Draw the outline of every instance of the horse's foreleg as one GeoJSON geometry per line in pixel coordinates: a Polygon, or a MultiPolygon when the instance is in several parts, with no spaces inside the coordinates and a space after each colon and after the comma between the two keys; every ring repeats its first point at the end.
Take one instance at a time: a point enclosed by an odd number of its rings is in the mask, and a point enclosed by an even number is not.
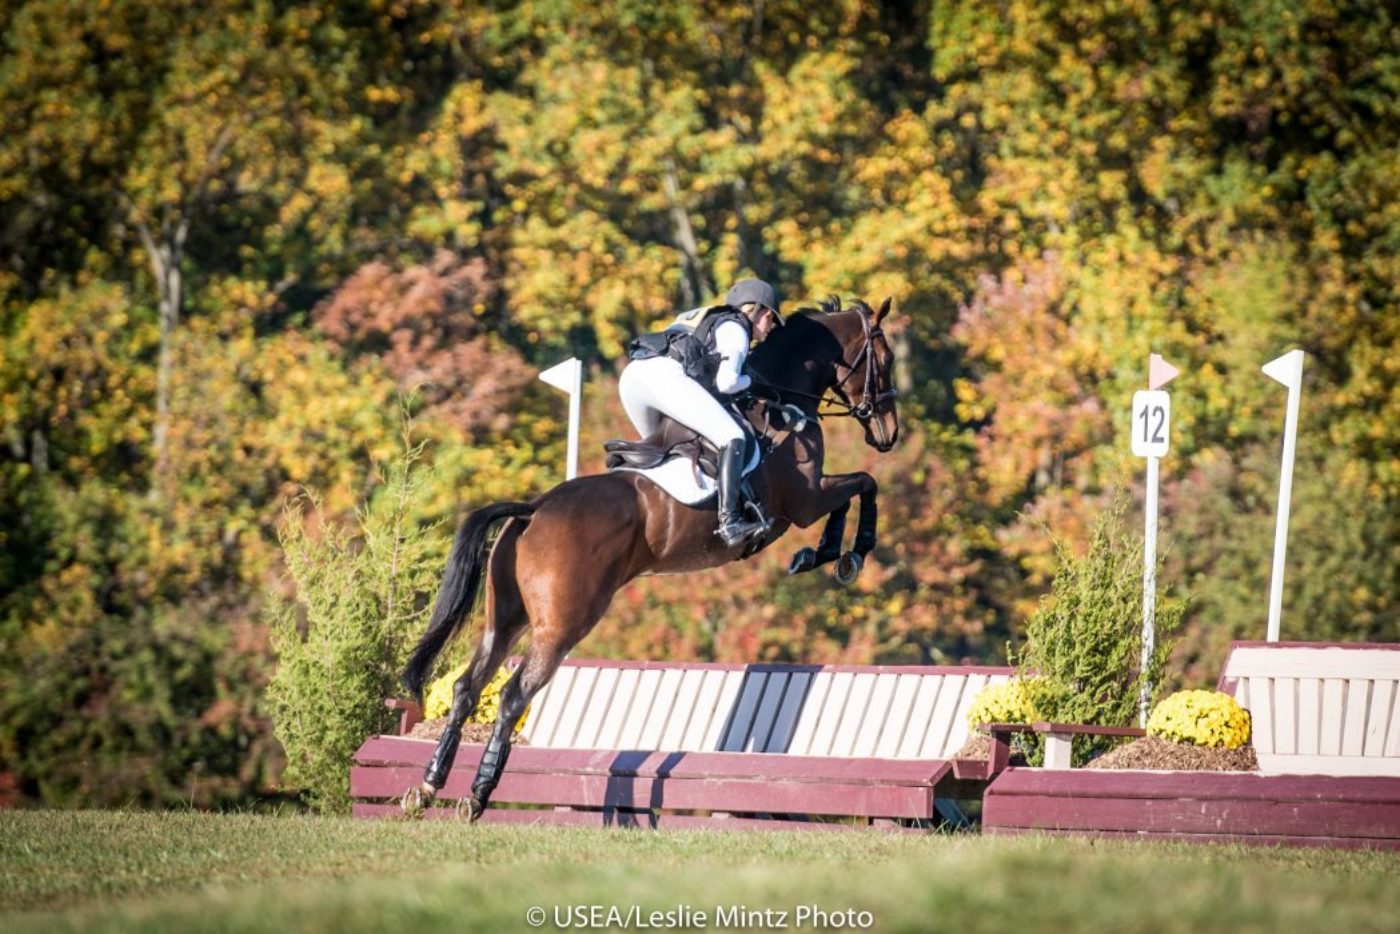
{"type": "Polygon", "coordinates": [[[790,574],[808,571],[841,558],[841,546],[850,501],[858,495],[861,499],[861,512],[857,536],[857,565],[874,544],[874,500],[877,487],[874,479],[866,472],[818,477],[818,481],[790,511],[790,517],[797,526],[806,528],[825,515],[828,519],[817,549],[804,548],[795,553],[789,567],[790,574]],[[870,540],[865,552],[859,552],[864,536],[870,540]]]}
{"type": "Polygon", "coordinates": [[[876,542],[878,515],[876,495],[878,491],[877,485],[872,478],[868,489],[862,490],[860,494],[860,510],[856,535],[853,548],[855,553],[863,558],[874,549],[876,542]]]}
{"type": "Polygon", "coordinates": [[[817,549],[803,548],[794,554],[789,566],[789,574],[795,574],[809,571],[833,561],[839,557],[849,505],[849,500],[829,513],[817,549]]]}
{"type": "Polygon", "coordinates": [[[875,548],[878,517],[876,496],[878,488],[874,479],[870,477],[868,486],[860,491],[860,510],[853,550],[839,556],[835,576],[840,583],[848,585],[854,582],[863,566],[865,557],[875,548]]]}

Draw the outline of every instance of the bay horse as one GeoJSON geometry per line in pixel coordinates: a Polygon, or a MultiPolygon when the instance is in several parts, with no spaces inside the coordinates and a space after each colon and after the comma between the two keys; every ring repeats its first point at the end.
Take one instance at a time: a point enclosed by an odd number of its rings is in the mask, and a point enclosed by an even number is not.
{"type": "MultiPolygon", "coordinates": [[[[406,814],[420,814],[446,782],[465,721],[475,709],[481,693],[528,625],[532,636],[522,662],[502,690],[498,717],[481,759],[469,799],[460,806],[473,822],[481,815],[503,772],[517,721],[566,656],[595,627],[618,590],[639,575],[695,571],[745,557],[754,549],[725,546],[717,535],[714,503],[686,507],[636,472],[621,471],[576,478],[556,486],[533,501],[497,503],[472,511],[456,533],[430,623],[408,660],[401,682],[413,697],[420,698],[434,660],[470,614],[484,568],[487,576],[484,631],[465,673],[456,681],[448,721],[420,785],[408,790],[401,802],[406,814]],[[491,527],[504,520],[493,547],[488,545],[491,527]]],[[[836,560],[839,579],[850,584],[876,540],[876,481],[865,472],[823,476],[822,415],[851,415],[863,425],[866,443],[885,453],[896,443],[899,429],[892,378],[893,355],[880,326],[891,306],[888,298],[876,312],[858,300],[843,307],[835,298],[793,315],[749,355],[756,396],[744,414],[771,448],[752,478],[773,524],[759,547],[779,538],[792,524],[803,529],[828,516],[818,547],[794,554],[789,573],[800,573],[836,560]],[[852,552],[841,553],[847,509],[858,495],[861,513],[852,552]],[[791,420],[776,431],[769,424],[775,410],[791,420]],[[823,402],[837,410],[820,412],[823,402]]]]}

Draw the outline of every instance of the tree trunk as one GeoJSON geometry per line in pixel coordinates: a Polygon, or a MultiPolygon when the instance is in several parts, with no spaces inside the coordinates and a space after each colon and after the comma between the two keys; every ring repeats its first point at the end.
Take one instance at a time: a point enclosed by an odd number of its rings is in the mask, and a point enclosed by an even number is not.
{"type": "Polygon", "coordinates": [[[47,437],[41,430],[36,428],[31,432],[30,451],[30,459],[32,468],[37,476],[42,476],[48,472],[49,467],[48,446],[47,437]]]}
{"type": "Polygon", "coordinates": [[[674,228],[674,238],[677,248],[682,252],[682,286],[685,303],[688,307],[696,306],[713,292],[700,259],[698,244],[687,212],[680,199],[680,190],[675,165],[668,157],[664,163],[663,183],[674,228]]]}
{"type": "Polygon", "coordinates": [[[914,390],[912,359],[912,354],[907,326],[896,331],[889,333],[889,341],[894,358],[895,387],[901,395],[908,395],[914,390]]]}
{"type": "Polygon", "coordinates": [[[173,366],[172,342],[181,316],[183,303],[183,250],[193,217],[203,203],[211,182],[224,163],[223,156],[235,137],[241,118],[236,118],[223,127],[208,154],[199,177],[175,206],[167,206],[163,211],[158,240],[152,226],[144,220],[133,199],[124,193],[118,193],[149,257],[158,292],[159,330],[156,413],[156,423],[153,435],[154,470],[150,491],[151,498],[159,500],[168,463],[171,381],[173,366]]]}
{"type": "Polygon", "coordinates": [[[169,224],[163,225],[162,238],[158,243],[147,225],[137,223],[137,228],[149,256],[158,291],[159,333],[156,397],[156,422],[153,435],[154,469],[150,491],[152,499],[158,499],[168,464],[168,447],[170,416],[171,375],[173,367],[172,341],[181,315],[183,295],[181,263],[183,244],[188,231],[188,221],[182,221],[172,229],[169,224]]]}

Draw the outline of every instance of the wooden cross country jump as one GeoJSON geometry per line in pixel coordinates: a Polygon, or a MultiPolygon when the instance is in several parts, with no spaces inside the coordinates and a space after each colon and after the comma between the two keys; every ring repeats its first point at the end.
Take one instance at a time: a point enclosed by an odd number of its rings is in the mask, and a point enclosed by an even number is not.
{"type": "MultiPolygon", "coordinates": [[[[956,780],[949,759],[967,740],[966,712],[975,695],[987,684],[1008,680],[1014,670],[1006,667],[791,665],[747,665],[569,660],[537,698],[522,733],[529,745],[519,747],[508,763],[494,801],[510,806],[485,811],[487,821],[663,827],[694,826],[796,828],[841,826],[817,818],[845,818],[860,824],[926,826],[939,820],[939,800],[976,795],[981,789],[956,780]]],[[[387,816],[399,813],[393,800],[431,757],[435,742],[399,736],[374,736],[357,751],[350,781],[357,816],[387,816]]],[[[471,744],[460,747],[441,797],[454,804],[467,794],[483,747],[471,744]]],[[[428,816],[455,816],[456,807],[437,807],[428,816]]]]}

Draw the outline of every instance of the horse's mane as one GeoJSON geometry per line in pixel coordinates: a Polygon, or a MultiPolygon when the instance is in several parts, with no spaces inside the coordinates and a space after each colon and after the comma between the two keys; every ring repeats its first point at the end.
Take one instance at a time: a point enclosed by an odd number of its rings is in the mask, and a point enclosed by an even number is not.
{"type": "Polygon", "coordinates": [[[859,299],[853,299],[844,306],[839,296],[832,294],[819,301],[817,306],[804,306],[786,316],[787,321],[797,318],[812,318],[823,315],[832,315],[855,310],[870,314],[871,310],[868,304],[859,299]]]}
{"type": "Polygon", "coordinates": [[[787,372],[789,368],[800,368],[803,359],[819,358],[840,359],[842,346],[829,324],[830,319],[837,315],[857,310],[869,315],[869,307],[861,300],[852,300],[844,305],[839,297],[831,295],[819,302],[817,306],[805,306],[785,316],[785,325],[774,332],[754,350],[751,359],[755,367],[769,379],[791,385],[798,375],[794,372],[787,372]]]}

